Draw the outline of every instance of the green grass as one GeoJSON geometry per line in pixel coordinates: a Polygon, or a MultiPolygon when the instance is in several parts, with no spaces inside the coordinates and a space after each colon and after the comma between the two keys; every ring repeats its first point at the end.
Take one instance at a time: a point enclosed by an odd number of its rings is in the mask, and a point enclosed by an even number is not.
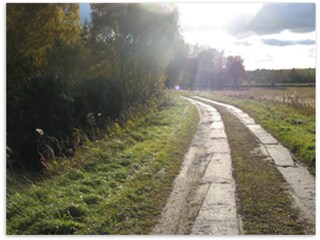
{"type": "Polygon", "coordinates": [[[173,104],[158,112],[152,113],[142,118],[127,122],[126,129],[116,124],[113,129],[112,135],[93,143],[88,141],[83,148],[77,152],[75,157],[62,160],[55,160],[51,163],[47,177],[30,185],[14,182],[7,187],[7,234],[148,234],[156,222],[170,192],[174,178],[178,174],[183,157],[196,130],[198,121],[197,109],[184,101],[175,98],[173,104]]]}
{"type": "Polygon", "coordinates": [[[224,108],[214,105],[220,113],[224,122],[229,144],[231,149],[231,153],[233,164],[233,173],[236,183],[238,212],[241,217],[243,225],[243,234],[306,234],[308,230],[303,223],[298,221],[298,211],[292,207],[292,200],[285,185],[285,181],[282,176],[276,168],[273,162],[266,161],[262,156],[252,151],[259,146],[254,135],[234,116],[227,112],[224,108]]]}
{"type": "Polygon", "coordinates": [[[315,175],[315,118],[314,112],[306,111],[306,109],[300,109],[280,103],[277,104],[266,101],[246,98],[240,98],[225,96],[218,94],[212,94],[208,92],[197,94],[199,95],[214,100],[234,105],[240,108],[256,120],[256,122],[260,124],[275,137],[294,154],[295,159],[307,166],[310,172],[315,175]]]}

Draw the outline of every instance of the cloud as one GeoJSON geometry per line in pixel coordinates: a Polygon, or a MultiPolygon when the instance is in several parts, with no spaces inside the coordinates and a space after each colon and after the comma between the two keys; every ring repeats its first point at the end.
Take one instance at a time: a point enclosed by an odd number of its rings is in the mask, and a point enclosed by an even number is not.
{"type": "Polygon", "coordinates": [[[254,57],[256,61],[261,63],[270,62],[274,61],[275,58],[276,57],[268,54],[264,56],[262,56],[254,55],[254,57]]]}
{"type": "Polygon", "coordinates": [[[311,32],[315,31],[315,3],[270,3],[268,4],[264,4],[262,7],[253,18],[249,20],[240,16],[239,16],[227,25],[227,31],[232,35],[239,37],[246,37],[248,34],[253,33],[259,35],[265,35],[279,33],[285,30],[289,30],[290,32],[301,33],[311,32]]]}
{"type": "Polygon", "coordinates": [[[310,39],[302,40],[294,40],[296,41],[291,40],[287,40],[271,39],[263,39],[261,40],[264,44],[272,46],[284,46],[301,45],[314,45],[315,43],[315,41],[310,39]]]}
{"type": "Polygon", "coordinates": [[[184,32],[205,32],[215,30],[219,28],[213,24],[202,24],[200,25],[195,23],[185,22],[181,25],[181,26],[184,32]]]}
{"type": "Polygon", "coordinates": [[[315,58],[316,57],[316,53],[315,48],[311,48],[310,50],[309,48],[308,55],[306,55],[310,58],[315,58]]]}
{"type": "Polygon", "coordinates": [[[233,43],[238,46],[252,46],[252,43],[248,41],[234,41],[233,43]]]}

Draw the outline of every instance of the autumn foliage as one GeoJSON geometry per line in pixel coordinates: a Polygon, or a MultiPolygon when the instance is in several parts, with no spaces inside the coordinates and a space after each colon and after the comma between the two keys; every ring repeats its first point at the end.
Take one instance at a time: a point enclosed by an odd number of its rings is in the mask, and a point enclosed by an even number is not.
{"type": "Polygon", "coordinates": [[[91,4],[91,22],[80,23],[79,4],[52,3],[48,4],[7,4],[7,146],[10,151],[7,162],[10,166],[23,169],[41,167],[52,155],[65,156],[74,151],[81,142],[80,135],[96,141],[100,132],[107,130],[111,121],[125,119],[128,112],[137,112],[142,108],[146,108],[161,95],[164,84],[166,65],[174,54],[174,50],[181,37],[178,31],[177,21],[178,17],[176,8],[170,5],[153,4],[91,4]],[[44,131],[43,142],[39,145],[37,129],[44,131]]]}

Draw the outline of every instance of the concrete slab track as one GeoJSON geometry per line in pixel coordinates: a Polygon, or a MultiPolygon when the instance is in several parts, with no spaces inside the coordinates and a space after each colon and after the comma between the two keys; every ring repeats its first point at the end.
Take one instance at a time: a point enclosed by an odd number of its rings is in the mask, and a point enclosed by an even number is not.
{"type": "Polygon", "coordinates": [[[179,174],[176,178],[174,182],[173,190],[162,213],[161,219],[153,230],[151,234],[190,234],[221,235],[236,235],[240,234],[238,218],[236,208],[235,183],[232,174],[232,168],[230,150],[220,114],[211,106],[185,97],[185,99],[195,104],[199,111],[200,115],[200,121],[198,129],[194,139],[188,152],[185,156],[183,164],[179,174]]]}
{"type": "Polygon", "coordinates": [[[195,98],[208,103],[212,103],[226,108],[230,113],[234,115],[257,137],[264,148],[266,157],[270,157],[274,162],[277,168],[283,176],[291,189],[291,193],[296,204],[299,208],[302,216],[310,225],[315,225],[315,177],[310,174],[306,168],[293,161],[290,151],[275,139],[271,134],[266,131],[259,125],[255,123],[254,119],[237,107],[200,97],[196,96],[195,98]]]}

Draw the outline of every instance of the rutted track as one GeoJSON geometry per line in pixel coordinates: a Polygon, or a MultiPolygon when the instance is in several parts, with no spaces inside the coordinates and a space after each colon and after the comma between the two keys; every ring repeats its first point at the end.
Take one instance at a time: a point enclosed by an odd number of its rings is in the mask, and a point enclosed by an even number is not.
{"type": "Polygon", "coordinates": [[[306,168],[293,161],[289,150],[279,143],[271,134],[266,131],[259,125],[247,114],[240,109],[230,105],[214,101],[200,97],[194,97],[202,101],[215,104],[226,108],[229,112],[235,116],[256,136],[260,143],[261,153],[273,160],[277,168],[288,184],[291,190],[291,194],[297,206],[300,210],[301,217],[313,227],[315,224],[315,178],[310,174],[306,168]]]}
{"type": "Polygon", "coordinates": [[[195,234],[218,235],[235,235],[240,234],[239,223],[236,208],[235,183],[232,174],[232,169],[230,151],[222,120],[220,114],[211,106],[188,98],[184,98],[197,106],[200,116],[200,122],[197,132],[190,148],[185,157],[181,170],[174,183],[173,190],[162,213],[161,219],[153,230],[151,234],[195,234]]]}

